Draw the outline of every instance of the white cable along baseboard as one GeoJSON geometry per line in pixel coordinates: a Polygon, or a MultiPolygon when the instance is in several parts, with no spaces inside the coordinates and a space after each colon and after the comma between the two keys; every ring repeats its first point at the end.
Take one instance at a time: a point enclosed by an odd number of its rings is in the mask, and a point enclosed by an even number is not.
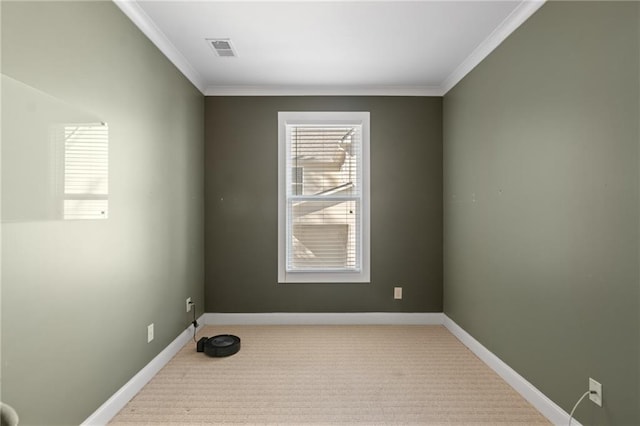
{"type": "MultiPolygon", "coordinates": [[[[554,424],[567,424],[570,415],[557,405],[443,313],[404,313],[368,312],[366,313],[205,313],[198,320],[198,324],[219,326],[234,325],[443,325],[457,338],[548,419],[554,424]]],[[[82,425],[106,425],[193,336],[193,325],[185,330],[148,364],[82,423],[82,425]]],[[[581,426],[579,422],[573,419],[572,424],[581,426]]]]}

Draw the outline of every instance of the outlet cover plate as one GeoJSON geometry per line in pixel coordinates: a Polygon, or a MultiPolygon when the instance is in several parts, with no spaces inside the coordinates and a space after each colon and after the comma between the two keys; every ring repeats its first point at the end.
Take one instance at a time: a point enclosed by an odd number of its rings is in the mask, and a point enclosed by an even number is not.
{"type": "Polygon", "coordinates": [[[148,326],[147,343],[150,343],[154,338],[154,324],[152,323],[149,325],[148,326]]]}
{"type": "Polygon", "coordinates": [[[591,378],[589,378],[589,392],[594,391],[597,393],[590,393],[589,396],[590,400],[592,401],[599,406],[602,406],[602,385],[598,382],[594,380],[591,378]]]}
{"type": "Polygon", "coordinates": [[[190,312],[192,307],[191,302],[191,297],[190,297],[186,299],[186,312],[190,312]]]}
{"type": "Polygon", "coordinates": [[[394,287],[394,299],[398,300],[402,299],[402,287],[394,287]]]}

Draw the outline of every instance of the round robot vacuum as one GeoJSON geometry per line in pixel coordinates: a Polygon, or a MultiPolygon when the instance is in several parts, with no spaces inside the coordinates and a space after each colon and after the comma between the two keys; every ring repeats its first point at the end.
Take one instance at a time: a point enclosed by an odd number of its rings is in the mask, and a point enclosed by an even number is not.
{"type": "Polygon", "coordinates": [[[239,337],[232,335],[217,335],[206,340],[203,346],[203,350],[206,355],[213,357],[224,357],[232,355],[238,352],[241,346],[241,341],[239,337]]]}

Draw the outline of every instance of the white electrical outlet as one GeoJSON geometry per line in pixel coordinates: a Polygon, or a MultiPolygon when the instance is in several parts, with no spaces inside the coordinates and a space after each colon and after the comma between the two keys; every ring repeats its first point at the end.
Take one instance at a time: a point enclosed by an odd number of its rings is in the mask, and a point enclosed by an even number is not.
{"type": "Polygon", "coordinates": [[[154,338],[154,325],[152,322],[148,327],[147,339],[147,343],[151,342],[154,338]]]}
{"type": "Polygon", "coordinates": [[[192,308],[191,302],[191,298],[190,297],[186,299],[186,312],[190,312],[192,308]]]}
{"type": "Polygon", "coordinates": [[[591,378],[589,378],[589,390],[590,392],[589,397],[591,401],[592,401],[599,406],[602,406],[602,385],[598,382],[594,380],[591,378]],[[591,393],[594,392],[596,393],[591,393]]]}
{"type": "Polygon", "coordinates": [[[394,299],[402,299],[402,287],[394,287],[394,299]]]}

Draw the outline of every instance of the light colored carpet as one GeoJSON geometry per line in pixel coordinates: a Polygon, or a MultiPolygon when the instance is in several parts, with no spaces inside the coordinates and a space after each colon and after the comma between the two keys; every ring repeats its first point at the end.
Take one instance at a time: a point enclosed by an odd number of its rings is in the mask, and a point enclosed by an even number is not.
{"type": "Polygon", "coordinates": [[[311,423],[336,424],[525,424],[530,425],[549,424],[546,419],[442,326],[238,326],[216,327],[206,326],[197,335],[234,334],[241,338],[241,352],[226,358],[212,358],[197,352],[193,341],[186,345],[113,420],[114,425],[141,424],[307,424],[311,423]]]}

